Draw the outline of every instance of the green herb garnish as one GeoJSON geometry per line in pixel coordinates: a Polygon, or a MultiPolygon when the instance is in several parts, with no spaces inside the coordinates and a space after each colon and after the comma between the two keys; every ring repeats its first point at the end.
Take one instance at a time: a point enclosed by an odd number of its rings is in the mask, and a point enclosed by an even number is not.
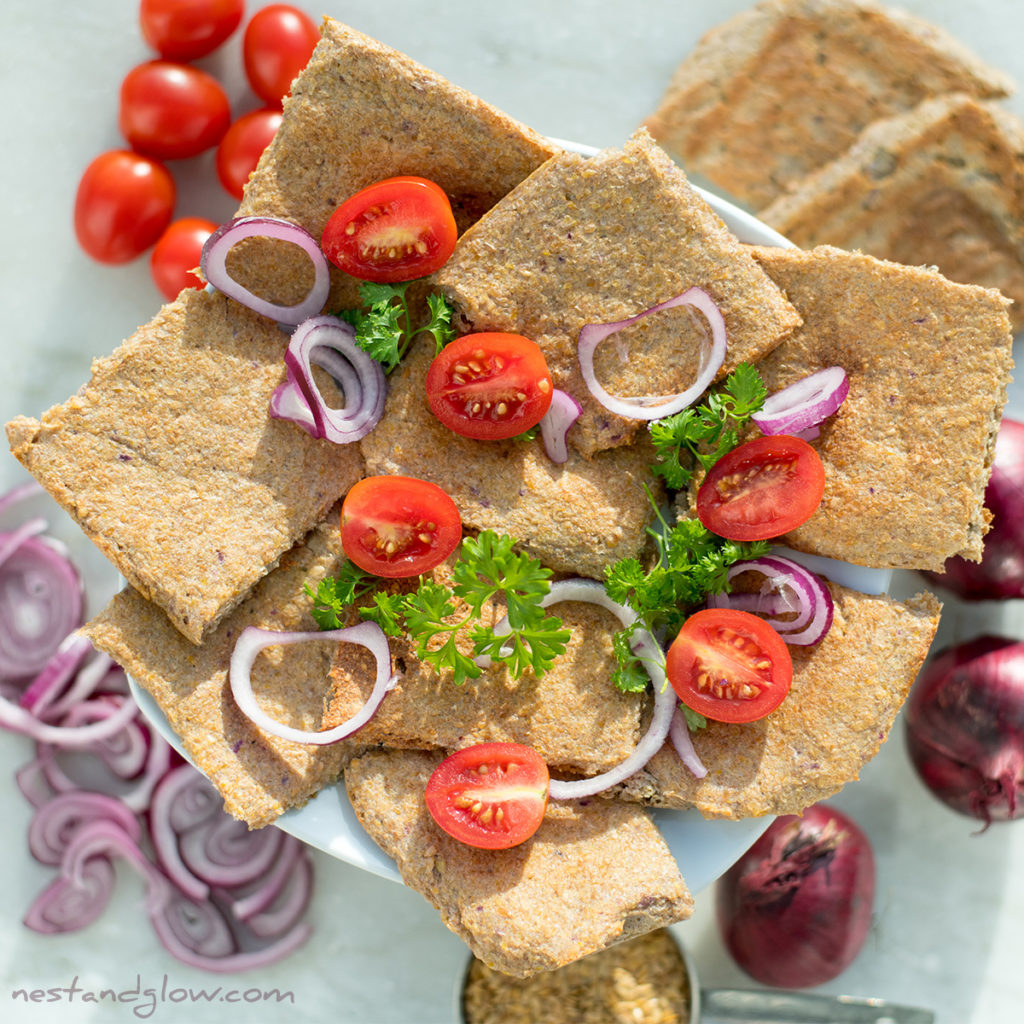
{"type": "Polygon", "coordinates": [[[678,490],[687,486],[693,477],[692,459],[696,459],[707,472],[724,454],[739,444],[739,432],[749,422],[750,416],[761,408],[768,393],[757,370],[750,363],[741,363],[727,378],[722,390],[711,394],[706,405],[686,409],[677,414],[653,421],[648,427],[659,460],[652,468],[654,473],[663,478],[669,489],[678,490]],[[681,458],[687,452],[686,462],[681,458]]]}

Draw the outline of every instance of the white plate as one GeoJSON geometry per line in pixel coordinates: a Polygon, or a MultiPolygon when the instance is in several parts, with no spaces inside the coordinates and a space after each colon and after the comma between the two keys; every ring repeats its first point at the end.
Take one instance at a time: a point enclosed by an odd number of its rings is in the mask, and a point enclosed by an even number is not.
{"type": "MultiPolygon", "coordinates": [[[[770,818],[745,819],[740,821],[706,820],[698,812],[657,809],[655,818],[692,892],[698,893],[715,880],[742,854],[770,823],[770,818]]],[[[382,852],[360,826],[341,784],[323,790],[304,807],[286,812],[275,824],[308,844],[355,866],[391,880],[401,881],[396,864],[382,852]]],[[[741,241],[755,245],[791,246],[785,238],[736,206],[706,191],[698,191],[741,241]]],[[[143,712],[163,735],[181,752],[180,742],[149,694],[133,682],[133,692],[143,712]]],[[[832,563],[820,569],[839,581],[877,592],[887,588],[888,576],[882,573],[872,580],[843,578],[844,563],[832,563]]],[[[596,150],[573,143],[553,140],[565,147],[592,156],[596,150]]]]}

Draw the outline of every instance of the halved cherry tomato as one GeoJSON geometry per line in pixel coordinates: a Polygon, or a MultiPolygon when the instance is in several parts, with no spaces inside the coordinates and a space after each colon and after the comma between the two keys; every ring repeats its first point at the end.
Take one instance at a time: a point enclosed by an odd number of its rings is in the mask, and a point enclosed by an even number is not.
{"type": "Polygon", "coordinates": [[[103,152],[91,162],[80,179],[74,206],[74,228],[79,244],[90,257],[103,263],[118,264],[133,260],[154,244],[170,223],[176,199],[176,189],[172,176],[162,164],[136,153],[124,150],[103,152]]]}
{"type": "Polygon", "coordinates": [[[668,679],[680,700],[693,710],[713,720],[735,723],[754,722],[775,710],[789,692],[792,680],[792,660],[786,644],[775,630],[763,620],[748,612],[732,609],[705,609],[689,617],[670,647],[666,659],[668,679]]]}
{"type": "Polygon", "coordinates": [[[236,199],[242,200],[244,188],[264,151],[274,137],[283,117],[281,110],[276,108],[264,108],[244,114],[232,123],[219,144],[216,155],[216,168],[218,177],[225,190],[236,199]]]}
{"type": "Polygon", "coordinates": [[[141,0],[139,14],[140,25],[144,40],[166,60],[190,61],[209,54],[228,38],[240,24],[244,11],[244,0],[141,0]]]}
{"type": "Polygon", "coordinates": [[[825,474],[821,460],[814,448],[802,439],[786,435],[759,437],[735,448],[720,459],[711,469],[698,491],[696,507],[698,518],[712,532],[731,540],[750,541],[777,537],[803,524],[818,508],[824,494],[825,474]]]}
{"type": "Polygon", "coordinates": [[[476,745],[457,751],[439,764],[428,781],[425,793],[427,808],[437,824],[446,832],[462,843],[486,849],[502,849],[519,845],[534,834],[543,820],[548,798],[549,773],[546,765],[534,748],[519,744],[494,742],[476,745]]]}
{"type": "Polygon", "coordinates": [[[413,176],[399,176],[386,179],[364,188],[344,202],[329,219],[322,235],[321,246],[328,258],[343,271],[359,279],[387,283],[408,280],[430,274],[445,264],[455,247],[457,230],[449,200],[443,190],[430,180],[413,176]]]}
{"type": "Polygon", "coordinates": [[[245,72],[252,89],[264,103],[280,106],[294,79],[307,64],[320,38],[320,34],[316,24],[304,11],[287,4],[270,4],[257,11],[246,26],[243,38],[243,57],[245,72]]]}
{"type": "Polygon", "coordinates": [[[202,247],[208,237],[217,229],[218,225],[204,218],[186,217],[174,221],[161,236],[150,255],[151,274],[156,285],[165,298],[172,300],[185,288],[204,288],[204,282],[192,272],[199,264],[202,247]]]}
{"type": "Polygon", "coordinates": [[[150,61],[134,68],[124,77],[120,92],[119,129],[134,150],[158,159],[180,159],[195,156],[217,144],[229,127],[231,118],[229,102],[222,86],[213,76],[189,65],[163,61],[150,61]]]}
{"type": "Polygon", "coordinates": [[[534,342],[520,335],[496,332],[465,335],[446,346],[431,364],[426,377],[426,393],[430,408],[441,422],[460,435],[482,440],[493,440],[513,437],[535,426],[549,409],[553,393],[553,384],[543,353],[534,342]]]}
{"type": "Polygon", "coordinates": [[[342,545],[348,558],[365,571],[386,578],[410,577],[425,573],[448,557],[460,542],[462,526],[458,508],[446,492],[431,482],[404,476],[373,476],[359,481],[350,489],[342,505],[341,518],[342,545]]]}

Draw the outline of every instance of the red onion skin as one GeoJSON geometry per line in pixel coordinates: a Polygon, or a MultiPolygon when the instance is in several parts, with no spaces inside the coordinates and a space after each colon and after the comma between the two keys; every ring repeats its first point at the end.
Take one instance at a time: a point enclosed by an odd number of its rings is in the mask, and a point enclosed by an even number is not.
{"type": "Polygon", "coordinates": [[[921,780],[941,800],[955,811],[990,824],[1024,815],[1024,643],[993,636],[983,636],[943,651],[927,664],[912,689],[905,712],[909,756],[921,780]]]}
{"type": "Polygon", "coordinates": [[[875,887],[874,856],[866,836],[850,818],[825,804],[815,804],[799,816],[779,817],[716,885],[716,912],[720,933],[729,952],[742,969],[761,984],[787,988],[803,988],[827,983],[848,967],[862,948],[871,922],[875,887]]]}
{"type": "Polygon", "coordinates": [[[985,535],[981,562],[972,562],[958,556],[948,559],[942,573],[926,573],[927,578],[968,601],[993,600],[1024,597],[1024,423],[1003,418],[998,436],[992,474],[985,493],[984,504],[993,514],[991,530],[985,535]]]}

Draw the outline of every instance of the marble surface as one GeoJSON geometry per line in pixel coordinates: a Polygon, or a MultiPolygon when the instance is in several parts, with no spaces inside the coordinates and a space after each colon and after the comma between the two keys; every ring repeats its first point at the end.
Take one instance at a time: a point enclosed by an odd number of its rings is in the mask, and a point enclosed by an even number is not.
{"type": "MultiPolygon", "coordinates": [[[[48,876],[29,856],[23,840],[30,813],[12,784],[0,785],[0,815],[6,823],[0,853],[0,1016],[5,1022],[164,1021],[280,1021],[282,1008],[259,994],[275,988],[294,1000],[294,1019],[335,1024],[445,1024],[452,1019],[452,992],[467,954],[420,895],[318,854],[314,941],[304,951],[258,976],[206,976],[164,955],[142,914],[139,880],[122,870],[113,906],[83,933],[46,938],[24,930],[19,919],[48,876]],[[29,1003],[13,993],[40,989],[47,1002],[29,1003]],[[120,1001],[87,999],[106,988],[122,994],[120,1001]]],[[[78,176],[94,154],[119,145],[115,97],[127,69],[150,56],[137,30],[135,0],[7,0],[0,15],[0,84],[6,99],[0,190],[4,226],[0,308],[6,309],[0,418],[37,413],[70,395],[87,377],[91,357],[108,352],[154,312],[159,301],[144,261],[117,269],[91,263],[76,247],[71,228],[71,207],[78,176]]],[[[1016,1024],[1024,1009],[1024,881],[1024,825],[1014,822],[978,835],[973,823],[946,810],[924,791],[911,772],[898,726],[879,757],[834,801],[857,819],[871,837],[878,860],[878,890],[872,931],[856,964],[823,991],[875,996],[934,1008],[939,1024],[1016,1024]]],[[[672,70],[705,29],[747,5],[740,0],[699,3],[664,0],[486,3],[479,0],[327,3],[303,5],[315,16],[328,12],[407,53],[547,134],[599,145],[619,145],[656,103],[672,70]]],[[[1020,48],[1024,11],[1014,0],[981,0],[973,4],[909,0],[903,5],[946,27],[994,65],[1024,78],[1020,48]]],[[[710,890],[698,894],[696,916],[676,931],[693,952],[705,985],[751,985],[724,953],[715,931],[710,890]]],[[[234,208],[215,181],[209,156],[178,166],[180,213],[226,219],[234,208]]],[[[1024,638],[1024,617],[1017,607],[954,608],[942,635],[947,639],[998,628],[1024,638]]],[[[202,65],[226,77],[237,112],[255,105],[244,89],[237,38],[202,65]]],[[[0,737],[0,778],[8,779],[31,754],[28,742],[4,733],[0,737]]],[[[109,594],[114,580],[101,562],[88,558],[94,608],[109,594]]],[[[10,457],[0,460],[0,486],[23,479],[19,467],[10,457]]],[[[1024,116],[1024,98],[1008,104],[1024,116]]]]}

